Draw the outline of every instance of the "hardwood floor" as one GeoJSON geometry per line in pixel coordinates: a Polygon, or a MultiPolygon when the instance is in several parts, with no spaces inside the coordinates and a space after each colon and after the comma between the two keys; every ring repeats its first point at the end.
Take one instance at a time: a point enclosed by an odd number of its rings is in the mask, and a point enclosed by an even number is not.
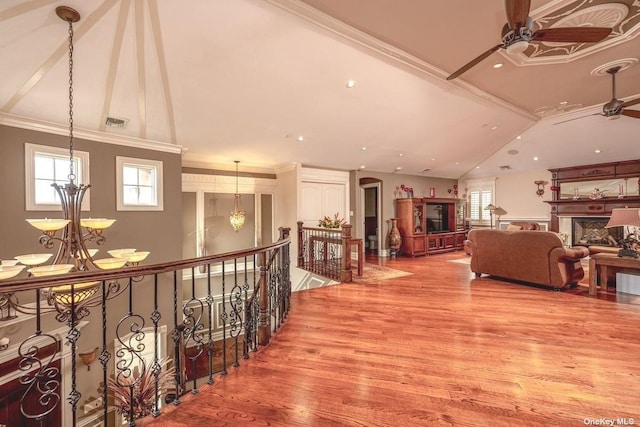
{"type": "MultiPolygon", "coordinates": [[[[432,426],[583,426],[606,420],[640,423],[640,296],[615,294],[615,289],[589,298],[587,277],[579,287],[562,293],[483,277],[475,278],[467,265],[450,261],[467,256],[460,252],[413,259],[379,260],[382,264],[415,274],[372,284],[344,284],[294,293],[291,315],[270,345],[211,385],[203,387],[198,395],[184,396],[182,404],[144,425],[165,426],[432,426]]],[[[367,262],[378,262],[377,258],[368,257],[367,262]]]]}

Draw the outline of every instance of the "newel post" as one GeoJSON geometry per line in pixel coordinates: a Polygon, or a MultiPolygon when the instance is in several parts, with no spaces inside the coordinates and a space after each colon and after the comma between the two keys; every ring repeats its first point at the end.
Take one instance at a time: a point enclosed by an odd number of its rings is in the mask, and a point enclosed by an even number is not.
{"type": "Polygon", "coordinates": [[[267,259],[265,251],[258,254],[258,260],[260,268],[259,289],[259,301],[258,324],[258,344],[264,346],[268,345],[270,338],[269,311],[269,296],[267,272],[267,259]]]}
{"type": "Polygon", "coordinates": [[[342,282],[352,282],[351,259],[351,239],[352,225],[348,224],[342,224],[342,255],[341,259],[340,280],[342,282]]]}
{"type": "Polygon", "coordinates": [[[304,268],[304,261],[303,242],[304,244],[303,235],[303,224],[302,220],[297,222],[298,230],[298,237],[297,246],[298,250],[297,261],[297,267],[302,268],[304,268]]]}

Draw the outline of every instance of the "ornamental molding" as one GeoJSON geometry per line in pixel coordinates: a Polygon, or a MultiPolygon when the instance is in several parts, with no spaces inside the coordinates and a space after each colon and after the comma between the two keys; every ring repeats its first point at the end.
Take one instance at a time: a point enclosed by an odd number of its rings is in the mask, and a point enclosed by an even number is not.
{"type": "Polygon", "coordinates": [[[612,27],[612,33],[604,40],[598,43],[568,43],[546,42],[532,42],[524,52],[516,54],[509,54],[503,49],[497,51],[515,65],[522,66],[548,64],[567,63],[632,40],[640,34],[640,0],[619,0],[615,3],[608,0],[556,0],[532,12],[531,17],[534,22],[534,29],[565,27],[612,27]]]}

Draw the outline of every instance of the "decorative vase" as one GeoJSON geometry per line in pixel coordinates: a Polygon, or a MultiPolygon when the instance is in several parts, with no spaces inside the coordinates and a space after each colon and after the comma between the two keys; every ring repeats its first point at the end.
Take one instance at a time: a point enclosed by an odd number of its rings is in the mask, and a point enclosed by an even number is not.
{"type": "Polygon", "coordinates": [[[435,198],[436,194],[436,192],[435,187],[430,187],[430,196],[431,198],[435,198]]]}
{"type": "Polygon", "coordinates": [[[397,218],[391,218],[391,228],[389,234],[389,245],[391,257],[395,257],[397,254],[400,248],[402,240],[400,233],[397,227],[397,218]]]}

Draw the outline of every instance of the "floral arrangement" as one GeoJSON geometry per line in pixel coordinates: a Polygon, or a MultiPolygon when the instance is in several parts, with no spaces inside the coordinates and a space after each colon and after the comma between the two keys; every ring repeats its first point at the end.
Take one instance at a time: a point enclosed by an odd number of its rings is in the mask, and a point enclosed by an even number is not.
{"type": "MultiPolygon", "coordinates": [[[[148,367],[142,362],[141,366],[135,366],[129,377],[111,378],[107,378],[107,387],[112,401],[108,402],[110,407],[115,407],[118,413],[124,416],[128,422],[151,414],[154,408],[155,388],[155,376],[153,370],[148,367]],[[129,412],[133,406],[133,417],[129,412]]],[[[166,368],[170,358],[164,358],[159,360],[159,364],[161,370],[158,376],[159,393],[163,394],[172,389],[175,372],[175,367],[166,368]]]]}
{"type": "Polygon", "coordinates": [[[318,227],[329,228],[339,228],[344,224],[347,222],[342,218],[339,218],[339,217],[338,213],[335,213],[333,218],[326,216],[319,220],[318,225],[318,227]]]}

